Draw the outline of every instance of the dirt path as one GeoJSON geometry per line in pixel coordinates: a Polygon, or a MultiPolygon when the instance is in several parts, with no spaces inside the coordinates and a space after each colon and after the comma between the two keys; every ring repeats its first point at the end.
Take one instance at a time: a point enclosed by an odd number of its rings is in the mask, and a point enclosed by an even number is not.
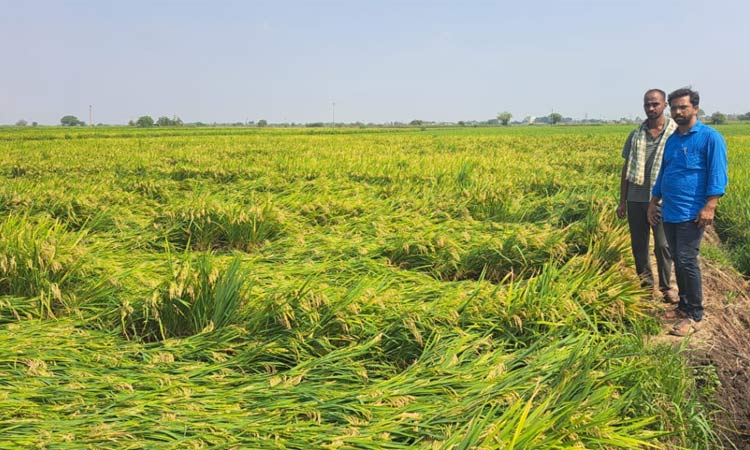
{"type": "MultiPolygon", "coordinates": [[[[718,377],[721,384],[717,391],[715,400],[727,412],[717,419],[717,424],[724,431],[727,448],[750,449],[750,283],[735,270],[721,266],[707,259],[699,258],[702,271],[705,315],[706,322],[702,329],[688,338],[689,357],[694,365],[703,365],[710,364],[716,367],[718,377]]],[[[668,332],[675,321],[663,321],[663,333],[652,338],[652,342],[667,342],[676,346],[681,344],[684,338],[669,335],[668,332]]],[[[706,232],[705,242],[718,241],[715,232],[706,232]]],[[[674,307],[658,302],[657,313],[674,307]]]]}

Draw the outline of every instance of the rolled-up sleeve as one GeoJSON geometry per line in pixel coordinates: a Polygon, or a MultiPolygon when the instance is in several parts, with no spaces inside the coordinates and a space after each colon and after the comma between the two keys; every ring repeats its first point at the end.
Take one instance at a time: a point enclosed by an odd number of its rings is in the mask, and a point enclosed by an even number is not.
{"type": "Polygon", "coordinates": [[[717,196],[724,195],[728,182],[727,159],[727,148],[723,137],[718,133],[713,132],[708,136],[706,160],[707,164],[706,193],[707,196],[717,196]]]}

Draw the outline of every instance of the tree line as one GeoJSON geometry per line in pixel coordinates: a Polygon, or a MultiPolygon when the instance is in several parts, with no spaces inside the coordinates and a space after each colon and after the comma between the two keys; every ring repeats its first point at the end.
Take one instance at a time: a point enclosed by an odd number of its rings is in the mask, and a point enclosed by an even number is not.
{"type": "MultiPolygon", "coordinates": [[[[177,116],[171,118],[162,116],[155,120],[150,116],[146,115],[128,122],[129,126],[145,128],[154,127],[178,127],[186,124],[177,116]]],[[[733,121],[750,121],[750,112],[743,114],[725,114],[717,111],[708,116],[700,109],[699,118],[706,123],[718,125],[733,121]]],[[[526,117],[520,122],[513,122],[514,124],[523,123],[545,123],[554,125],[563,122],[575,122],[572,118],[564,118],[561,114],[553,112],[547,116],[539,117],[526,117]]],[[[497,114],[496,118],[490,119],[482,124],[509,126],[514,115],[506,111],[497,114]]],[[[65,115],[60,120],[61,126],[86,126],[87,124],[73,115],[65,115]]],[[[268,121],[262,119],[255,122],[239,122],[232,125],[265,127],[269,125],[268,121]]],[[[415,119],[408,123],[409,126],[424,126],[432,124],[431,122],[415,119]]],[[[15,126],[38,126],[37,122],[30,123],[24,119],[16,121],[15,126]]],[[[304,124],[308,127],[324,127],[327,123],[321,122],[304,124]]],[[[458,126],[465,126],[473,122],[458,121],[458,126]]],[[[190,125],[201,126],[207,125],[200,121],[190,125]]],[[[365,126],[358,122],[350,125],[365,126]]],[[[289,124],[275,124],[275,126],[286,126],[289,124]]],[[[378,124],[367,124],[371,126],[378,126],[378,124]]],[[[291,124],[293,126],[303,124],[291,124]]]]}
{"type": "Polygon", "coordinates": [[[128,123],[129,126],[135,126],[139,127],[146,128],[157,126],[162,127],[174,127],[183,126],[184,124],[182,120],[179,117],[175,116],[171,119],[165,116],[159,117],[156,121],[149,115],[139,117],[136,121],[130,120],[128,123]]]}

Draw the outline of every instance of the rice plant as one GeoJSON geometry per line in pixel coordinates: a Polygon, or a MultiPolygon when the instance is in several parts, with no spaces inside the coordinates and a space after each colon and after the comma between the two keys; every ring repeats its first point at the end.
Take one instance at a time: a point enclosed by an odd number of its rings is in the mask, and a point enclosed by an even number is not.
{"type": "MultiPolygon", "coordinates": [[[[335,130],[214,128],[138,130],[128,128],[0,130],[0,350],[0,443],[9,448],[359,448],[364,449],[523,448],[546,449],[718,448],[709,405],[703,404],[680,350],[653,346],[646,337],[658,329],[629,264],[627,230],[612,214],[622,142],[630,128],[604,127],[520,127],[413,131],[406,129],[335,130]]],[[[742,184],[748,129],[740,127],[729,138],[733,186],[720,203],[717,227],[741,264],[746,218],[742,184]]]]}
{"type": "Polygon", "coordinates": [[[240,319],[238,314],[246,287],[245,273],[241,270],[240,260],[236,257],[225,270],[221,271],[216,266],[211,255],[203,252],[194,261],[188,258],[178,261],[170,261],[170,277],[155,289],[150,298],[140,304],[138,310],[134,305],[122,310],[122,327],[125,332],[139,338],[147,340],[184,337],[225,327],[240,319]]]}
{"type": "Polygon", "coordinates": [[[30,298],[35,300],[24,301],[25,305],[15,301],[9,303],[7,307],[11,309],[14,316],[47,317],[54,317],[57,313],[70,307],[68,301],[71,295],[68,288],[80,269],[82,252],[80,242],[84,234],[73,235],[67,232],[59,222],[42,219],[34,220],[26,216],[9,215],[3,218],[0,224],[0,295],[7,295],[18,298],[30,298]]]}
{"type": "Polygon", "coordinates": [[[171,244],[200,251],[222,249],[234,249],[250,251],[283,233],[283,214],[268,202],[259,205],[223,204],[210,201],[201,200],[179,210],[166,212],[157,222],[157,229],[164,233],[171,244]]]}

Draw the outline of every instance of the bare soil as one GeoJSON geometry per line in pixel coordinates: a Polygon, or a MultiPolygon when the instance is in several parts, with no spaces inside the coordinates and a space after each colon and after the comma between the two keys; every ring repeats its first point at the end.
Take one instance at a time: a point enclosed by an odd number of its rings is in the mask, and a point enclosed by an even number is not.
{"type": "MultiPolygon", "coordinates": [[[[713,365],[716,371],[720,384],[716,391],[716,398],[706,400],[717,403],[723,410],[716,418],[717,429],[723,434],[725,449],[750,449],[750,283],[735,270],[699,257],[703,279],[703,298],[705,311],[703,328],[686,338],[672,336],[668,334],[675,321],[664,321],[662,334],[653,338],[654,342],[666,342],[678,346],[687,338],[688,351],[687,355],[693,366],[713,365]]],[[[713,230],[709,228],[703,242],[717,242],[718,238],[713,230]]],[[[675,307],[658,302],[657,314],[675,307]]]]}

